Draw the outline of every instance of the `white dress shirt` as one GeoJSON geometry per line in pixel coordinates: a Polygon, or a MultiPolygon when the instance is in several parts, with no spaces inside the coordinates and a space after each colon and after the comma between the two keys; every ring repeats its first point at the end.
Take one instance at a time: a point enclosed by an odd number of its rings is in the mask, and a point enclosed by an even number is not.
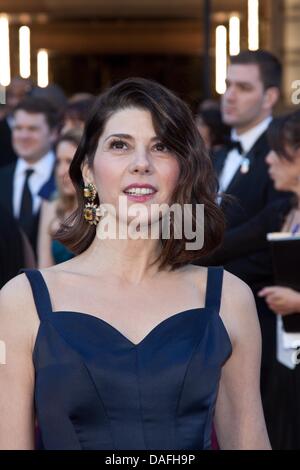
{"type": "Polygon", "coordinates": [[[277,360],[282,364],[290,369],[295,369],[296,365],[295,358],[298,357],[297,351],[300,347],[300,333],[287,333],[285,332],[281,315],[277,315],[277,342],[276,340],[277,348],[277,360]]]}
{"type": "Polygon", "coordinates": [[[24,159],[20,158],[17,161],[13,181],[13,209],[15,218],[18,218],[21,210],[21,202],[27,169],[33,169],[34,173],[29,177],[28,183],[33,199],[33,211],[36,215],[40,207],[41,203],[41,199],[38,193],[45,183],[50,179],[53,169],[55,161],[55,156],[53,151],[50,151],[36,163],[32,164],[28,164],[24,159]]]}
{"type": "Polygon", "coordinates": [[[254,127],[248,131],[240,135],[237,135],[236,129],[232,129],[231,134],[232,140],[237,140],[241,143],[243,150],[244,155],[240,155],[237,149],[233,149],[228,153],[224,164],[223,169],[219,177],[220,192],[225,192],[241,164],[245,154],[249,152],[255,143],[259,138],[266,130],[272,120],[271,115],[254,127]]]}

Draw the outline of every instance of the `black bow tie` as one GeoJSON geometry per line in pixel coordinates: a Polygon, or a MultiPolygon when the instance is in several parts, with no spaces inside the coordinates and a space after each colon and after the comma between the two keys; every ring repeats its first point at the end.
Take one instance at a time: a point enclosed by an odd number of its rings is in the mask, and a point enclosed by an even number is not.
{"type": "Polygon", "coordinates": [[[227,145],[228,151],[235,149],[241,154],[239,155],[243,155],[244,151],[241,142],[237,140],[230,140],[227,145]]]}

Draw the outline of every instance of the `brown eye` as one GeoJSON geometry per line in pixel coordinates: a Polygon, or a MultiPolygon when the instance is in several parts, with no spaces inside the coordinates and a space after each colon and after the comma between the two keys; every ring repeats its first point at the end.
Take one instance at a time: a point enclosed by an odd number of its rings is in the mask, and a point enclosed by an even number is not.
{"type": "Polygon", "coordinates": [[[166,146],[163,143],[159,142],[158,143],[154,145],[154,149],[159,152],[166,152],[168,150],[166,146]]]}
{"type": "Polygon", "coordinates": [[[112,141],[110,145],[110,148],[118,150],[122,150],[127,149],[127,144],[124,142],[120,140],[114,140],[116,141],[112,141]]]}

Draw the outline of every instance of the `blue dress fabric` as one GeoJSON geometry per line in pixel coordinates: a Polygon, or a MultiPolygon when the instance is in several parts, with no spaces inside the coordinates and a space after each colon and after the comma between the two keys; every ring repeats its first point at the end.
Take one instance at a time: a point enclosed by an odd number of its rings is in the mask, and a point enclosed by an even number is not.
{"type": "Polygon", "coordinates": [[[40,324],[33,353],[35,372],[35,407],[38,424],[44,449],[85,450],[199,450],[211,448],[212,423],[222,366],[230,356],[232,351],[230,339],[219,314],[223,274],[223,268],[209,267],[205,307],[187,310],[176,313],[159,323],[138,344],[134,344],[119,331],[104,320],[90,314],[70,311],[57,311],[53,312],[49,292],[41,272],[37,270],[24,270],[32,289],[40,324]]]}
{"type": "Polygon", "coordinates": [[[65,246],[59,241],[55,239],[51,241],[51,251],[53,259],[55,264],[58,264],[69,260],[73,258],[74,254],[65,246]]]}

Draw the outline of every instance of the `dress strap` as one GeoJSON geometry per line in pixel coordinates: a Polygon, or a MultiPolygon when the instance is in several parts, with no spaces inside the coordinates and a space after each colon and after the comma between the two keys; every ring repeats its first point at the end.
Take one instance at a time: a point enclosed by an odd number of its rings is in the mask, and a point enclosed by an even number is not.
{"type": "Polygon", "coordinates": [[[48,289],[44,279],[40,271],[36,269],[23,269],[19,272],[24,272],[27,277],[32,289],[33,296],[38,315],[41,321],[49,319],[47,318],[52,312],[52,306],[50,297],[48,289]]]}
{"type": "Polygon", "coordinates": [[[223,279],[223,275],[224,269],[222,267],[208,266],[207,279],[206,296],[205,303],[205,307],[214,309],[218,313],[219,313],[221,301],[222,289],[223,279]]]}

